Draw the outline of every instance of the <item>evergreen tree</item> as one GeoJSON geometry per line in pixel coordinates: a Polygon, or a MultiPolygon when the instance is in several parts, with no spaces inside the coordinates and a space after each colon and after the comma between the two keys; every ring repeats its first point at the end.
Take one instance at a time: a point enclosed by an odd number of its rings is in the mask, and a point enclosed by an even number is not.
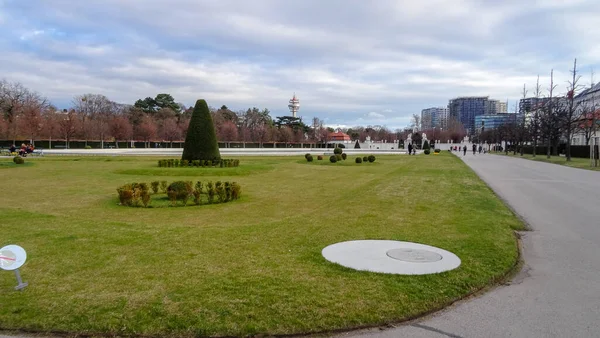
{"type": "Polygon", "coordinates": [[[357,139],[354,147],[354,149],[360,149],[359,139],[358,141],[357,139]]]}
{"type": "Polygon", "coordinates": [[[189,125],[185,142],[182,158],[182,160],[211,160],[220,159],[220,155],[213,121],[207,104],[205,100],[201,99],[196,102],[189,125]]]}

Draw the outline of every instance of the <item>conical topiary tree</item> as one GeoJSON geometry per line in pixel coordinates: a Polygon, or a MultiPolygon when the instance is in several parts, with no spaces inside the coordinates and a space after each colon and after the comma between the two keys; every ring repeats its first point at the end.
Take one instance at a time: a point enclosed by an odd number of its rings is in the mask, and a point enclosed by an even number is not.
{"type": "Polygon", "coordinates": [[[220,159],[220,155],[214,126],[212,118],[210,114],[208,106],[205,100],[201,99],[196,102],[188,128],[182,157],[182,160],[215,160],[220,159]]]}
{"type": "Polygon", "coordinates": [[[358,141],[357,139],[354,147],[354,149],[360,149],[359,139],[358,141]]]}

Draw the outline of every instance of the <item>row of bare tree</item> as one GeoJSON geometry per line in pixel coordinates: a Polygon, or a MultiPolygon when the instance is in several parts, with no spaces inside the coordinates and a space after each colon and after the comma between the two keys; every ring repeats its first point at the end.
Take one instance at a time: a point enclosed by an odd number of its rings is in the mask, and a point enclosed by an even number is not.
{"type": "MultiPolygon", "coordinates": [[[[574,135],[582,135],[585,140],[585,144],[589,145],[591,139],[600,128],[600,102],[596,102],[593,94],[588,97],[576,95],[584,88],[580,84],[581,77],[578,73],[576,59],[570,72],[571,77],[568,82],[565,94],[557,95],[553,71],[551,71],[549,87],[544,95],[538,78],[533,91],[532,105],[518,116],[515,122],[494,129],[481,131],[476,141],[492,144],[498,144],[504,141],[512,144],[515,154],[519,148],[522,154],[524,145],[533,145],[533,155],[536,156],[536,149],[540,144],[546,147],[546,157],[558,156],[558,148],[560,143],[565,143],[565,154],[567,161],[571,161],[571,145],[574,135]]],[[[524,84],[522,96],[525,100],[528,93],[524,84]]]]}

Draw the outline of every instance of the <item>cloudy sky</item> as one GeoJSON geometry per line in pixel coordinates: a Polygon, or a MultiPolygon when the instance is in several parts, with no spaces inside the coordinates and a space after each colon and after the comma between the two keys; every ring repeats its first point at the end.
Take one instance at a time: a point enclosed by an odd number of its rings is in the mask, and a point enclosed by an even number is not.
{"type": "Polygon", "coordinates": [[[581,85],[590,86],[592,69],[598,69],[600,80],[600,30],[596,27],[600,13],[600,0],[505,0],[501,1],[447,0],[398,1],[386,0],[172,0],[0,0],[0,78],[20,82],[46,96],[60,108],[68,107],[73,96],[88,93],[104,94],[116,102],[127,103],[163,92],[172,94],[178,102],[191,105],[199,98],[205,98],[212,107],[224,104],[235,110],[251,107],[269,108],[274,116],[288,114],[287,102],[295,91],[301,101],[300,115],[307,121],[316,115],[330,125],[384,125],[392,129],[407,126],[411,115],[427,107],[447,105],[448,99],[458,96],[486,95],[515,104],[525,83],[532,87],[539,73],[545,89],[550,69],[554,69],[559,91],[564,92],[573,58],[577,57],[582,73],[581,85]]]}

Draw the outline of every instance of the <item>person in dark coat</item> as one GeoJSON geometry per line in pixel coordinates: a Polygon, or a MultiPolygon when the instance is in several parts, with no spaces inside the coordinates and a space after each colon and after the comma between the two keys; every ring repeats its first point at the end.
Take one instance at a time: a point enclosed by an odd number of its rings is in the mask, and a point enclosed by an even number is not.
{"type": "Polygon", "coordinates": [[[466,156],[467,147],[465,144],[463,147],[463,156],[466,156]]]}
{"type": "Polygon", "coordinates": [[[478,145],[474,144],[472,146],[473,155],[475,155],[477,150],[477,146],[478,145]]]}
{"type": "Polygon", "coordinates": [[[408,146],[408,154],[411,155],[413,147],[412,144],[409,143],[408,146]]]}

